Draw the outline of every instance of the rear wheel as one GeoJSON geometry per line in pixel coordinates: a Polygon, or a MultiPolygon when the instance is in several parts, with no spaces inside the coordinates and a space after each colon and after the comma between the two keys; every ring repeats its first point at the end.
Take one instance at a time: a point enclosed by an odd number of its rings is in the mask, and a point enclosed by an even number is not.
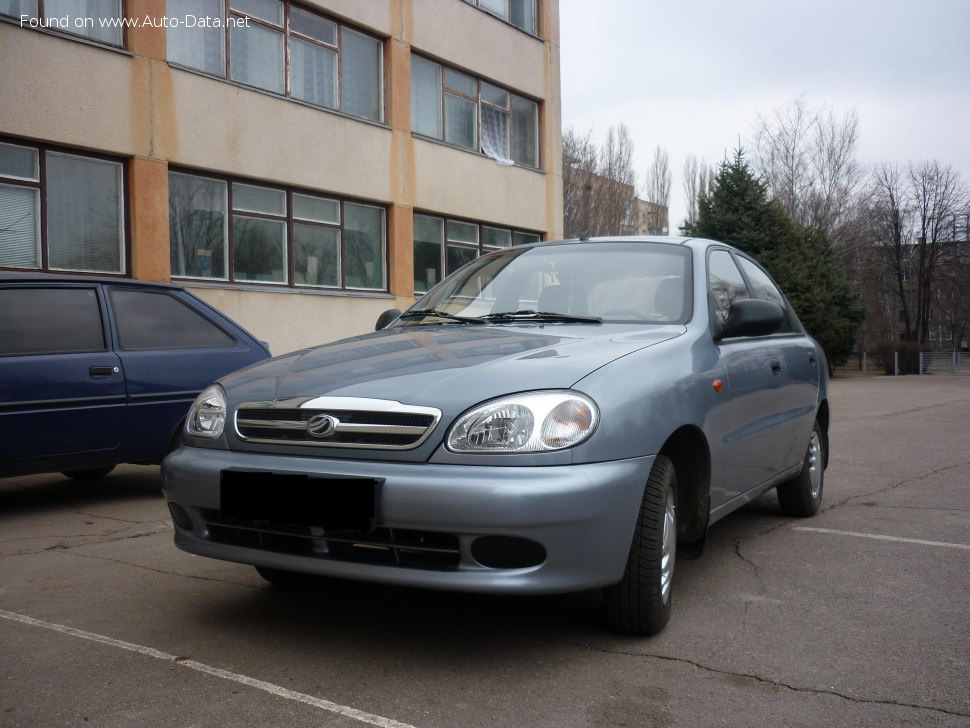
{"type": "Polygon", "coordinates": [[[62,472],[63,475],[72,479],[83,482],[97,480],[109,474],[116,467],[113,465],[96,468],[91,468],[67,471],[62,472]]]}
{"type": "Polygon", "coordinates": [[[781,510],[787,515],[798,517],[809,517],[817,514],[821,502],[824,483],[824,436],[820,425],[817,420],[814,425],[801,471],[795,478],[779,485],[776,489],[781,510]]]}
{"type": "Polygon", "coordinates": [[[620,582],[605,589],[605,600],[607,619],[612,628],[621,632],[642,635],[657,634],[669,622],[672,600],[672,583],[676,558],[676,533],[677,477],[672,461],[664,455],[659,455],[655,461],[646,485],[624,574],[620,582]]]}

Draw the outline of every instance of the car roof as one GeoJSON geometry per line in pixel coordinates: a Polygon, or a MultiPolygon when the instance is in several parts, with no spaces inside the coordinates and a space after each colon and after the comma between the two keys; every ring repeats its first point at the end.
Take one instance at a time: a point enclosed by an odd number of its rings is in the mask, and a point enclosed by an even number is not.
{"type": "Polygon", "coordinates": [[[125,285],[172,290],[180,290],[180,286],[162,282],[144,281],[124,277],[100,275],[87,275],[48,273],[28,271],[21,272],[3,271],[0,275],[0,284],[11,283],[76,283],[125,285]]]}
{"type": "Polygon", "coordinates": [[[561,244],[596,243],[612,242],[617,243],[645,243],[674,245],[704,249],[713,245],[736,250],[733,245],[709,239],[680,236],[602,236],[585,239],[569,239],[549,241],[544,241],[523,245],[517,245],[516,248],[538,247],[561,244]]]}

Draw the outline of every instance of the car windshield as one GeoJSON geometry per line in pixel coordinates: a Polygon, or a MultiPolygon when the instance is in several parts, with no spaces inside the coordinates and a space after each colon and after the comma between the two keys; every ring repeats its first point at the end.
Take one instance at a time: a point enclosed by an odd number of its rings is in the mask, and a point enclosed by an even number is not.
{"type": "Polygon", "coordinates": [[[483,257],[461,269],[420,300],[402,318],[402,323],[483,323],[498,324],[532,320],[565,323],[685,323],[690,317],[689,279],[690,250],[673,244],[655,243],[583,242],[545,245],[520,249],[510,249],[483,257]]]}

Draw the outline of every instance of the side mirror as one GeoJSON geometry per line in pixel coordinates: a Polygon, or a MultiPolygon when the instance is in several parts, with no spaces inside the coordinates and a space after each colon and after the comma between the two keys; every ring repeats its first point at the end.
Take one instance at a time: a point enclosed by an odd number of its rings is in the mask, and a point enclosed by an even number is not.
{"type": "Polygon", "coordinates": [[[746,336],[763,336],[775,333],[782,327],[785,317],[783,309],[775,303],[769,301],[753,299],[739,299],[732,303],[728,316],[716,338],[719,339],[746,336]]]}
{"type": "Polygon", "coordinates": [[[398,318],[399,318],[402,312],[397,309],[388,309],[381,314],[378,319],[375,326],[375,332],[385,328],[398,318]]]}

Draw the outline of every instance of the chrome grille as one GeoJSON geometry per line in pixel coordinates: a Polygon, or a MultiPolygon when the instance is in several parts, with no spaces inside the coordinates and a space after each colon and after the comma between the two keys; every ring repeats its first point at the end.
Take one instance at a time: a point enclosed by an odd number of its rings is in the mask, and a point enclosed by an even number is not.
{"type": "Polygon", "coordinates": [[[402,404],[394,401],[337,397],[320,397],[241,404],[235,412],[235,425],[238,436],[245,441],[264,443],[281,443],[322,447],[385,449],[409,449],[417,447],[428,438],[441,416],[438,409],[402,404]]]}
{"type": "Polygon", "coordinates": [[[214,542],[280,553],[303,555],[321,559],[433,570],[449,570],[457,567],[460,560],[460,551],[457,537],[452,534],[382,527],[368,532],[346,531],[331,531],[313,527],[305,527],[259,521],[245,521],[221,517],[217,512],[208,512],[206,516],[208,539],[214,542]]]}

